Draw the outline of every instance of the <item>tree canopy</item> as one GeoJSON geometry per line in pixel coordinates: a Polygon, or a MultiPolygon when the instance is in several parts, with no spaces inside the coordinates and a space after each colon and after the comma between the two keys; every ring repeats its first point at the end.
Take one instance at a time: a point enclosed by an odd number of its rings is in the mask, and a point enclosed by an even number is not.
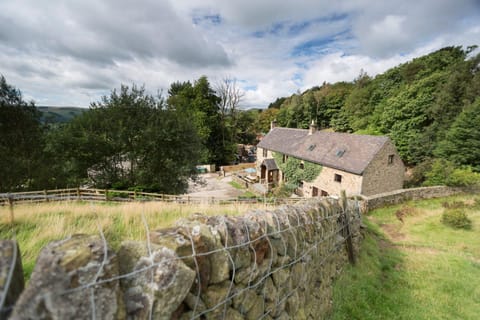
{"type": "Polygon", "coordinates": [[[183,192],[187,185],[187,179],[194,173],[199,155],[199,139],[192,123],[182,114],[166,109],[164,99],[146,94],[144,87],[131,86],[122,86],[119,91],[113,90],[110,96],[104,96],[100,102],[92,103],[90,110],[77,117],[57,133],[53,141],[54,147],[62,157],[69,185],[78,185],[90,180],[96,187],[107,188],[136,188],[172,193],[183,192]]]}
{"type": "Polygon", "coordinates": [[[39,182],[41,174],[40,166],[42,162],[41,156],[43,144],[43,128],[39,121],[40,115],[33,102],[25,102],[20,91],[7,83],[5,78],[0,75],[0,178],[0,190],[5,191],[12,191],[19,190],[36,186],[39,182]]]}
{"type": "Polygon", "coordinates": [[[465,108],[454,121],[450,128],[446,131],[445,138],[438,144],[436,151],[437,155],[448,160],[449,160],[458,165],[467,165],[473,167],[476,171],[480,172],[480,97],[475,102],[465,108]]]}
{"type": "MultiPolygon", "coordinates": [[[[235,153],[236,123],[237,117],[236,113],[239,101],[233,101],[232,92],[232,87],[227,88],[223,87],[217,88],[217,93],[212,87],[206,77],[202,76],[192,84],[189,82],[177,82],[173,83],[168,91],[169,96],[167,100],[168,108],[177,112],[190,119],[194,125],[198,134],[202,148],[201,156],[199,160],[200,163],[213,163],[217,165],[228,164],[234,160],[235,153]]],[[[230,85],[228,81],[225,84],[230,85]]]]}
{"type": "Polygon", "coordinates": [[[89,110],[80,114],[67,123],[43,124],[39,121],[40,114],[34,104],[25,102],[19,90],[9,85],[2,76],[0,82],[0,133],[2,137],[0,144],[0,192],[8,191],[89,185],[102,188],[136,188],[167,193],[180,193],[186,191],[188,177],[195,177],[196,165],[201,163],[228,164],[234,161],[237,141],[252,141],[255,137],[251,130],[256,113],[240,113],[241,92],[233,80],[225,79],[214,90],[205,76],[193,82],[173,82],[166,98],[147,94],[144,87],[123,85],[98,101],[91,104],[89,110]]]}

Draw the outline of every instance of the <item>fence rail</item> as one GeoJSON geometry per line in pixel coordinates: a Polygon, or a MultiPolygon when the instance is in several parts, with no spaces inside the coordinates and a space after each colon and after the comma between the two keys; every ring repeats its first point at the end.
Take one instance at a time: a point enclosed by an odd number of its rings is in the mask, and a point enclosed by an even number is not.
{"type": "Polygon", "coordinates": [[[133,191],[118,190],[98,189],[74,188],[62,189],[35,191],[12,193],[0,193],[0,205],[9,205],[29,203],[35,203],[61,201],[114,201],[118,202],[141,201],[157,201],[188,204],[226,204],[249,203],[292,204],[305,199],[300,197],[292,198],[272,198],[258,197],[254,198],[244,197],[204,197],[184,195],[173,195],[133,191]]]}

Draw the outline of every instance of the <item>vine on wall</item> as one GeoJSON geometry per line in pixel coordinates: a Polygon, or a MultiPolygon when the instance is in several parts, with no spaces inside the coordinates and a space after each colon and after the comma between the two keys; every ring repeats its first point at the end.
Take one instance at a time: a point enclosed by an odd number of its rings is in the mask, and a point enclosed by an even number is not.
{"type": "Polygon", "coordinates": [[[306,161],[303,161],[297,158],[289,156],[284,162],[284,155],[280,153],[273,152],[273,156],[279,168],[283,173],[285,177],[288,184],[293,185],[296,189],[302,181],[311,182],[315,180],[318,176],[324,166],[306,161]],[[303,168],[301,167],[303,162],[303,168]]]}

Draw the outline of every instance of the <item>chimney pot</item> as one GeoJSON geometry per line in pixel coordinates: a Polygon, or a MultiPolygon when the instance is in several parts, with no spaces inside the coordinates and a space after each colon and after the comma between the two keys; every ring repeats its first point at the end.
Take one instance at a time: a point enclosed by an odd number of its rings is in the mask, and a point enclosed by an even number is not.
{"type": "Polygon", "coordinates": [[[271,121],[271,130],[277,126],[277,122],[278,121],[275,120],[271,121]]]}
{"type": "Polygon", "coordinates": [[[313,119],[310,125],[309,131],[309,135],[311,135],[317,131],[317,125],[316,125],[314,120],[313,119]]]}

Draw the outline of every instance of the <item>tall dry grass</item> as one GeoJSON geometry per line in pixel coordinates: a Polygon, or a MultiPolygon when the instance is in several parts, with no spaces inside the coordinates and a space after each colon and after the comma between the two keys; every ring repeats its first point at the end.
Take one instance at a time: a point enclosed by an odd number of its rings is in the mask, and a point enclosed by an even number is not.
{"type": "Polygon", "coordinates": [[[171,226],[178,220],[189,216],[195,213],[201,213],[207,215],[237,215],[242,214],[252,209],[265,208],[264,204],[210,205],[205,204],[193,205],[157,202],[114,203],[78,202],[63,202],[19,205],[14,207],[14,224],[10,224],[10,212],[7,206],[0,207],[0,239],[7,239],[16,238],[20,246],[26,276],[28,277],[33,269],[36,258],[41,248],[51,241],[65,238],[71,235],[80,233],[91,234],[100,234],[100,230],[103,232],[109,244],[113,249],[117,249],[123,240],[146,240],[146,233],[143,216],[150,230],[171,226]]]}

